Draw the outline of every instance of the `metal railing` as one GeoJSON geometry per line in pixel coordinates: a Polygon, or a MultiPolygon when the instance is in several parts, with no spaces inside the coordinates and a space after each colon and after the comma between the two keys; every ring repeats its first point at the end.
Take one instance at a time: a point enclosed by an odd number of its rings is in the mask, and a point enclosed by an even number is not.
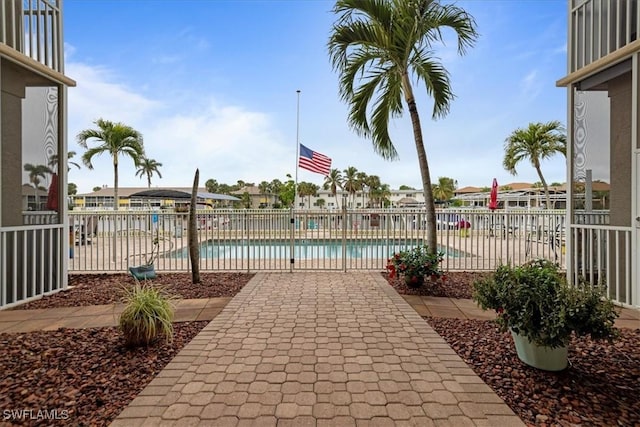
{"type": "Polygon", "coordinates": [[[62,16],[59,0],[1,0],[0,5],[0,43],[5,44],[48,67],[59,72],[63,72],[62,49],[62,16]]]}
{"type": "Polygon", "coordinates": [[[0,228],[0,308],[10,307],[62,289],[66,286],[66,254],[62,253],[64,245],[63,240],[67,236],[63,231],[63,225],[57,224],[45,225],[10,227],[0,228]]]}
{"type": "Polygon", "coordinates": [[[640,10],[637,4],[637,0],[572,0],[570,15],[570,53],[569,57],[570,65],[570,72],[574,72],[615,51],[629,44],[637,39],[637,32],[640,22],[640,10]]]}
{"type": "Polygon", "coordinates": [[[606,286],[609,296],[615,301],[623,305],[636,306],[640,305],[639,293],[640,287],[632,277],[631,262],[631,239],[632,227],[609,226],[599,225],[571,225],[570,230],[570,236],[572,248],[572,259],[569,260],[574,282],[578,283],[579,279],[583,279],[590,284],[606,286]]]}
{"type": "MultiPolygon", "coordinates": [[[[205,210],[196,212],[201,269],[220,271],[356,270],[385,269],[388,258],[395,252],[426,243],[426,221],[424,211],[403,209],[369,209],[363,210],[205,210]]],[[[564,211],[523,211],[493,212],[476,210],[442,210],[437,213],[437,238],[439,249],[446,253],[442,267],[447,270],[492,270],[502,263],[520,264],[534,258],[547,258],[564,265],[564,211]]],[[[187,213],[103,211],[79,212],[71,211],[69,221],[73,233],[72,256],[69,260],[69,272],[107,271],[122,272],[133,266],[145,264],[152,254],[154,240],[158,240],[158,252],[155,256],[154,265],[158,271],[186,271],[190,269],[188,250],[188,218],[187,213]]]]}

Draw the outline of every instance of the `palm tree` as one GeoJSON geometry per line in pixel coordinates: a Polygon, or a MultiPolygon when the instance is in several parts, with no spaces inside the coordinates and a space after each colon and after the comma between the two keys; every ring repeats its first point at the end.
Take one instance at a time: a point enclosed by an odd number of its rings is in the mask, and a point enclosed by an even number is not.
{"type": "MultiPolygon", "coordinates": [[[[48,164],[54,172],[56,172],[58,167],[58,154],[56,153],[51,156],[49,161],[48,164]]],[[[82,167],[77,163],[69,160],[74,157],[76,153],[75,151],[69,151],[67,154],[68,165],[71,165],[75,166],[78,170],[82,167]]],[[[68,172],[71,168],[68,166],[67,168],[68,172]]]]}
{"type": "Polygon", "coordinates": [[[366,185],[368,193],[369,204],[373,207],[373,200],[371,200],[371,195],[372,191],[373,191],[381,186],[381,181],[378,175],[370,175],[366,177],[364,181],[364,185],[366,185]]]}
{"type": "Polygon", "coordinates": [[[158,175],[159,178],[162,178],[159,168],[163,166],[162,163],[157,162],[156,160],[143,157],[139,162],[137,166],[136,176],[140,175],[140,179],[141,178],[146,175],[148,183],[148,188],[152,187],[151,186],[151,179],[154,173],[158,175]]]}
{"type": "Polygon", "coordinates": [[[329,174],[325,178],[323,185],[323,189],[329,190],[331,195],[333,195],[336,201],[336,206],[339,206],[338,202],[337,191],[338,189],[343,190],[342,183],[343,181],[341,172],[337,169],[331,169],[329,174]]]}
{"type": "Polygon", "coordinates": [[[29,181],[34,188],[34,192],[35,200],[36,210],[40,210],[38,190],[46,191],[47,189],[44,187],[40,186],[41,178],[46,180],[47,174],[53,174],[53,172],[48,166],[42,165],[34,165],[27,162],[24,166],[24,171],[29,173],[29,181]]]}
{"type": "Polygon", "coordinates": [[[390,188],[388,184],[381,184],[377,186],[371,187],[369,193],[370,195],[370,199],[372,203],[372,207],[376,205],[379,207],[383,207],[386,201],[388,201],[391,196],[391,192],[390,188]]]}
{"type": "Polygon", "coordinates": [[[344,173],[342,182],[344,190],[351,196],[352,200],[352,204],[355,205],[355,195],[360,187],[360,182],[358,178],[358,172],[356,168],[351,166],[346,169],[342,172],[344,173]]]}
{"type": "Polygon", "coordinates": [[[443,29],[450,28],[456,33],[458,53],[463,54],[467,48],[473,45],[477,37],[474,19],[462,9],[453,5],[444,5],[432,0],[338,0],[333,11],[339,15],[328,44],[332,65],[340,74],[340,96],[350,107],[348,119],[350,125],[359,135],[371,138],[374,150],[384,158],[390,160],[398,159],[398,155],[389,135],[388,126],[391,119],[401,116],[403,111],[403,97],[411,118],[416,149],[420,168],[426,207],[427,243],[430,252],[435,253],[437,249],[435,208],[429,168],[412,81],[424,82],[427,92],[434,100],[432,118],[445,116],[454,97],[450,84],[448,72],[436,58],[432,44],[443,41],[443,29]]]}
{"type": "Polygon", "coordinates": [[[517,175],[516,166],[520,161],[525,159],[529,160],[536,171],[543,186],[546,198],[546,208],[550,207],[549,189],[541,170],[541,161],[549,158],[557,153],[561,153],[566,156],[566,140],[565,129],[559,121],[551,121],[546,123],[537,122],[529,124],[527,128],[519,128],[512,132],[505,140],[505,154],[503,162],[504,168],[513,175],[517,175]]]}
{"type": "Polygon", "coordinates": [[[317,191],[318,193],[319,186],[315,184],[307,182],[300,182],[298,185],[298,194],[303,200],[306,195],[308,198],[308,207],[311,208],[311,196],[317,196],[317,191]]]}
{"type": "Polygon", "coordinates": [[[118,196],[118,168],[120,156],[128,156],[133,160],[135,165],[139,164],[144,155],[143,137],[140,133],[132,128],[121,123],[115,123],[101,119],[99,119],[94,122],[99,129],[89,129],[81,131],[77,136],[77,141],[79,145],[87,150],[82,157],[82,161],[88,169],[92,170],[93,166],[91,162],[94,156],[107,153],[113,158],[114,177],[114,210],[118,210],[119,201],[118,196]],[[94,140],[102,143],[96,147],[88,148],[88,140],[94,140]]]}
{"type": "Polygon", "coordinates": [[[365,208],[364,207],[365,203],[365,188],[367,181],[367,179],[368,175],[364,172],[359,172],[356,174],[356,178],[358,183],[358,191],[361,191],[362,198],[362,202],[361,207],[365,208]]]}
{"type": "Polygon", "coordinates": [[[433,193],[435,198],[441,201],[447,201],[453,198],[455,191],[455,182],[452,178],[444,177],[439,177],[437,184],[433,185],[433,193]]]}

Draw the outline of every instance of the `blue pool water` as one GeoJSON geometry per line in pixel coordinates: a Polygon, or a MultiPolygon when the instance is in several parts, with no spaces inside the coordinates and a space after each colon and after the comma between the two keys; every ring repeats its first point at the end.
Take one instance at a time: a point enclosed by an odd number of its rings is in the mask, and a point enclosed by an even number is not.
{"type": "MultiPolygon", "coordinates": [[[[214,241],[209,240],[200,244],[200,257],[214,259],[262,259],[291,258],[291,242],[287,240],[262,240],[258,241],[236,240],[214,241]]],[[[388,258],[396,252],[412,248],[422,243],[416,241],[409,245],[405,242],[386,240],[369,240],[367,241],[347,241],[345,247],[345,254],[347,258],[365,259],[374,258],[388,258]]],[[[342,257],[342,244],[340,240],[332,240],[314,239],[312,240],[295,240],[294,245],[294,259],[338,258],[342,257]]],[[[445,253],[446,257],[458,258],[462,256],[460,252],[451,248],[438,248],[445,253]]],[[[188,247],[184,249],[172,252],[169,256],[173,258],[188,258],[188,247]]]]}

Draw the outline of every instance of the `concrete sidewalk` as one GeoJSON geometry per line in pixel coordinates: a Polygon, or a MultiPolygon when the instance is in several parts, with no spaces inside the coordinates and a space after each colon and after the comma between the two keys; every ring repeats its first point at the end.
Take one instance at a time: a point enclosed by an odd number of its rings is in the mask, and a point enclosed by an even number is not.
{"type": "Polygon", "coordinates": [[[329,271],[299,273],[258,273],[208,326],[204,328],[122,412],[112,426],[163,425],[349,426],[382,425],[522,426],[522,422],[500,398],[474,373],[404,299],[395,292],[377,272],[334,273],[329,271]]]}
{"type": "MultiPolygon", "coordinates": [[[[6,310],[0,311],[0,333],[30,332],[36,330],[55,330],[59,328],[84,328],[117,326],[118,318],[124,307],[122,304],[110,304],[108,305],[100,305],[80,307],[68,307],[45,309],[23,310],[6,310]]],[[[206,299],[185,299],[177,302],[174,321],[178,322],[191,321],[209,321],[217,316],[232,298],[208,298],[206,299]]]]}

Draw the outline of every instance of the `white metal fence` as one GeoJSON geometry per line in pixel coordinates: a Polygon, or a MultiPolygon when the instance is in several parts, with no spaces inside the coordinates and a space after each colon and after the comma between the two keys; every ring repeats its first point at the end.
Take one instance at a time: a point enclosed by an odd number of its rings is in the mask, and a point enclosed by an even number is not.
{"type": "Polygon", "coordinates": [[[62,253],[64,246],[63,240],[66,236],[63,225],[57,224],[11,227],[0,228],[0,308],[8,307],[51,293],[58,291],[66,286],[66,254],[62,253]]]}
{"type": "Polygon", "coordinates": [[[609,296],[618,303],[631,306],[640,306],[639,298],[640,286],[632,276],[631,259],[631,227],[622,227],[598,225],[571,225],[570,230],[570,242],[573,256],[569,261],[568,268],[576,284],[580,278],[594,285],[605,285],[609,296]]]}
{"type": "MultiPolygon", "coordinates": [[[[197,222],[201,269],[221,271],[354,270],[384,269],[388,258],[395,252],[426,243],[425,211],[401,209],[391,210],[369,209],[365,210],[203,210],[197,212],[197,222]]],[[[442,267],[447,270],[493,270],[501,263],[519,264],[533,258],[544,257],[564,264],[565,211],[526,211],[493,212],[477,210],[442,210],[437,213],[437,238],[439,247],[446,255],[442,267]],[[460,227],[467,223],[469,228],[460,227]]],[[[69,224],[73,231],[69,272],[105,271],[109,272],[126,271],[128,267],[144,264],[151,255],[154,239],[159,241],[159,254],[153,263],[158,271],[186,271],[190,269],[187,238],[188,214],[143,211],[70,212],[69,224]]]]}

